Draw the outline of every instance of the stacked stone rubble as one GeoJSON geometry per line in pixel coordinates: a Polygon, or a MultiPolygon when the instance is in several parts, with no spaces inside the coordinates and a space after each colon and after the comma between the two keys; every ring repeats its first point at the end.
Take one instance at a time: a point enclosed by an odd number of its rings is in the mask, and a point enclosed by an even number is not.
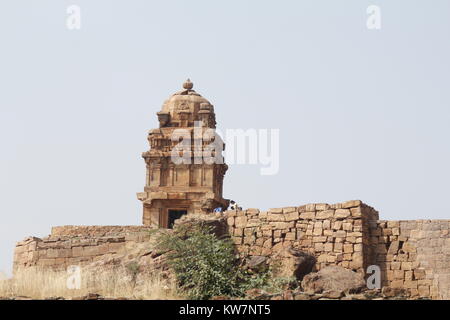
{"type": "Polygon", "coordinates": [[[29,267],[48,268],[55,270],[65,270],[69,266],[73,265],[82,266],[102,258],[109,254],[113,254],[117,253],[133,243],[147,241],[150,236],[149,232],[150,228],[141,226],[117,227],[76,227],[71,226],[67,227],[59,227],[53,228],[54,233],[48,237],[40,239],[41,238],[31,237],[17,243],[14,254],[14,271],[29,267]]]}
{"type": "Polygon", "coordinates": [[[406,289],[410,297],[417,297],[437,299],[450,299],[450,220],[412,220],[410,221],[378,221],[371,224],[370,229],[370,247],[372,248],[374,264],[380,266],[382,273],[382,285],[386,287],[406,289]]]}
{"type": "Polygon", "coordinates": [[[297,248],[314,255],[317,261],[316,267],[317,271],[327,265],[336,265],[362,272],[370,255],[365,253],[364,245],[368,243],[368,238],[365,238],[364,233],[370,219],[377,219],[378,214],[375,210],[359,201],[348,201],[348,202],[331,205],[325,204],[311,204],[298,207],[291,207],[272,209],[263,212],[256,209],[249,209],[242,211],[226,211],[229,231],[235,244],[240,252],[246,255],[271,257],[284,248],[288,247],[297,248]]]}
{"type": "MultiPolygon", "coordinates": [[[[365,274],[369,265],[376,265],[380,267],[383,292],[405,291],[407,297],[415,298],[450,299],[450,220],[378,221],[378,212],[360,201],[349,201],[333,205],[323,204],[311,204],[298,207],[277,208],[266,211],[251,209],[205,215],[210,223],[217,223],[222,227],[220,233],[228,233],[235,244],[238,251],[244,256],[264,256],[274,260],[280,257],[279,252],[290,247],[312,254],[316,259],[315,269],[319,270],[329,265],[337,265],[365,274]]],[[[29,267],[39,267],[57,269],[64,269],[71,265],[84,265],[107,258],[120,251],[126,253],[138,244],[149,241],[151,228],[147,226],[68,226],[53,228],[50,236],[42,239],[31,237],[17,244],[14,260],[14,270],[29,267]]],[[[185,215],[179,223],[187,223],[198,216],[185,215]]]]}

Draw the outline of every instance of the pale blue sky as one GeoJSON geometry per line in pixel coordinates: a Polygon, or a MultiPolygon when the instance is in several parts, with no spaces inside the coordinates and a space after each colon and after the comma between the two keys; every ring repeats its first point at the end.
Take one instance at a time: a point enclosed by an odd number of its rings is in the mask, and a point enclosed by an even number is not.
{"type": "Polygon", "coordinates": [[[147,149],[146,130],[157,127],[156,113],[169,95],[179,90],[182,82],[189,76],[195,84],[195,89],[214,104],[219,128],[279,128],[281,141],[280,172],[274,176],[261,176],[259,166],[232,166],[225,177],[224,196],[239,201],[242,206],[264,208],[299,205],[314,202],[334,203],[358,198],[378,209],[383,219],[445,219],[450,217],[449,187],[450,137],[450,4],[449,0],[346,1],[326,0],[302,1],[240,1],[56,0],[10,0],[0,2],[0,216],[0,270],[10,272],[14,243],[29,235],[46,236],[54,225],[140,224],[141,206],[135,195],[144,185],[145,165],[139,154],[147,149]],[[82,30],[70,31],[65,27],[66,7],[71,4],[80,5],[82,12],[82,30]],[[366,29],[366,9],[371,4],[380,5],[382,12],[382,30],[375,31],[366,29]]]}

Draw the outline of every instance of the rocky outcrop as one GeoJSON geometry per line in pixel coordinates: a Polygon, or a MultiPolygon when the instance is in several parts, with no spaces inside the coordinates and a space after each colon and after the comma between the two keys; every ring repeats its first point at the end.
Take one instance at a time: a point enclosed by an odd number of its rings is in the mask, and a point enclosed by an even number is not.
{"type": "Polygon", "coordinates": [[[281,277],[294,277],[298,280],[302,280],[304,276],[312,272],[314,267],[316,263],[316,258],[310,254],[294,248],[287,248],[275,254],[272,258],[272,264],[275,265],[274,271],[276,276],[281,277]]]}
{"type": "Polygon", "coordinates": [[[213,233],[220,239],[221,238],[229,237],[229,232],[226,219],[226,215],[222,213],[216,213],[212,214],[188,214],[183,216],[179,219],[175,221],[175,225],[182,225],[188,230],[195,226],[199,226],[205,228],[210,228],[213,233]]]}
{"type": "Polygon", "coordinates": [[[251,300],[404,300],[408,299],[415,300],[405,295],[405,292],[398,292],[394,295],[384,293],[379,290],[366,290],[360,293],[346,293],[346,294],[333,291],[329,291],[321,293],[309,293],[299,290],[287,290],[281,293],[270,294],[262,290],[250,290],[245,298],[251,300]]]}
{"type": "Polygon", "coordinates": [[[311,294],[328,292],[333,292],[337,295],[340,296],[345,293],[357,293],[362,291],[366,286],[365,282],[362,276],[357,273],[339,266],[329,266],[315,273],[311,273],[305,276],[301,284],[304,291],[311,294]]]}

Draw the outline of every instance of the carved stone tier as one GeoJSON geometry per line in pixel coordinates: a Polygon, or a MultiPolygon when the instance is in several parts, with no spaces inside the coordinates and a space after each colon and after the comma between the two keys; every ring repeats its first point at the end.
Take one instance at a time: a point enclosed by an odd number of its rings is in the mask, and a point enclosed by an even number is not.
{"type": "MultiPolygon", "coordinates": [[[[184,90],[176,93],[164,102],[161,111],[157,113],[160,127],[149,131],[148,138],[150,150],[142,154],[146,164],[147,172],[144,192],[138,193],[138,198],[143,204],[143,224],[166,228],[170,228],[177,217],[188,213],[209,213],[219,206],[224,210],[229,206],[229,200],[222,198],[223,180],[228,167],[224,162],[207,163],[203,160],[205,155],[217,156],[221,159],[221,154],[224,148],[211,150],[210,144],[216,140],[207,138],[216,127],[214,108],[211,103],[193,90],[193,84],[189,79],[183,85],[184,90]],[[191,159],[187,163],[176,164],[172,159],[174,148],[184,139],[179,136],[181,131],[183,137],[190,137],[189,145],[184,145],[183,154],[185,159],[191,159]]],[[[220,139],[216,135],[215,139],[220,139]]]]}

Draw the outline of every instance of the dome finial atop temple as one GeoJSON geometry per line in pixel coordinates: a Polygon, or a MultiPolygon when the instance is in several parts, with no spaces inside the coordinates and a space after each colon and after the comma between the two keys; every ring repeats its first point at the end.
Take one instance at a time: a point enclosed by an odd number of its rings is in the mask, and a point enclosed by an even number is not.
{"type": "Polygon", "coordinates": [[[187,79],[183,84],[183,88],[187,90],[192,90],[193,86],[193,84],[190,79],[187,79]]]}

